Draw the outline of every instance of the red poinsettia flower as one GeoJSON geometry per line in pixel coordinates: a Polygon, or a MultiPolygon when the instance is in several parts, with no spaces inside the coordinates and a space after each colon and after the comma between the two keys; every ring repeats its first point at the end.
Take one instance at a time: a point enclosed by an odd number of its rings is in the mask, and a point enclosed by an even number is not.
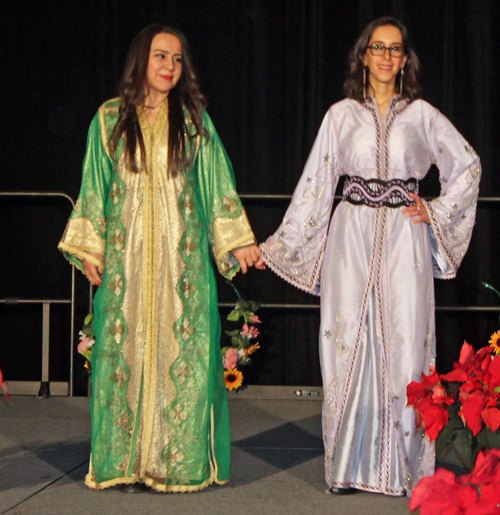
{"type": "Polygon", "coordinates": [[[451,513],[455,513],[461,515],[465,512],[461,509],[458,493],[462,485],[460,483],[452,472],[441,468],[438,468],[433,476],[422,478],[413,491],[410,501],[410,511],[415,511],[419,506],[421,515],[441,515],[451,513]],[[449,510],[454,509],[454,511],[449,510]]]}
{"type": "Polygon", "coordinates": [[[459,413],[463,420],[471,430],[475,437],[481,429],[481,412],[485,403],[484,397],[480,391],[474,391],[465,398],[461,396],[462,404],[462,408],[459,413]]]}
{"type": "Polygon", "coordinates": [[[476,356],[476,354],[472,346],[465,341],[464,342],[461,349],[458,363],[454,363],[454,368],[462,368],[466,369],[470,367],[474,363],[476,356]]]}
{"type": "Polygon", "coordinates": [[[428,376],[423,373],[421,374],[422,380],[421,382],[413,381],[407,386],[407,390],[408,406],[413,405],[420,399],[428,395],[430,390],[437,385],[441,385],[440,377],[433,367],[431,370],[432,374],[428,376]]]}
{"type": "Polygon", "coordinates": [[[496,407],[489,407],[481,410],[481,417],[489,429],[493,432],[497,431],[500,426],[500,410],[496,407]]]}
{"type": "Polygon", "coordinates": [[[481,451],[478,455],[473,471],[469,474],[456,478],[453,473],[444,469],[438,469],[433,476],[423,478],[414,489],[410,504],[410,510],[414,512],[419,506],[421,515],[500,515],[500,450],[496,449],[487,452],[481,451]]]}
{"type": "Polygon", "coordinates": [[[480,485],[490,483],[497,483],[497,489],[500,484],[500,449],[492,449],[488,450],[483,450],[478,453],[474,467],[470,474],[465,475],[460,478],[463,484],[471,483],[470,484],[480,485]]]}
{"type": "Polygon", "coordinates": [[[8,393],[8,383],[3,380],[3,375],[1,369],[0,370],[0,389],[3,390],[5,396],[7,400],[11,400],[11,398],[9,394],[8,393]]]}
{"type": "Polygon", "coordinates": [[[500,356],[495,356],[490,362],[488,369],[489,376],[488,381],[488,389],[492,392],[494,392],[495,388],[500,387],[500,356]]]}
{"type": "Polygon", "coordinates": [[[483,515],[500,514],[500,510],[499,506],[500,502],[500,491],[499,484],[497,481],[496,483],[482,484],[479,487],[481,493],[479,501],[472,505],[471,506],[467,513],[475,515],[483,515]]]}
{"type": "Polygon", "coordinates": [[[449,422],[449,415],[446,406],[451,404],[455,401],[447,395],[446,391],[441,382],[438,374],[432,369],[432,373],[428,376],[422,373],[422,382],[411,382],[407,387],[408,405],[413,405],[415,412],[415,417],[416,427],[422,426],[430,441],[434,441],[437,437],[442,429],[449,422]]]}
{"type": "Polygon", "coordinates": [[[456,369],[446,374],[441,374],[441,379],[451,382],[465,382],[469,379],[468,378],[467,372],[463,369],[456,369]]]}
{"type": "Polygon", "coordinates": [[[440,431],[448,424],[449,418],[449,414],[444,405],[438,405],[432,404],[432,401],[428,397],[418,403],[418,408],[421,415],[421,421],[422,427],[431,442],[435,440],[438,436],[440,431]]]}

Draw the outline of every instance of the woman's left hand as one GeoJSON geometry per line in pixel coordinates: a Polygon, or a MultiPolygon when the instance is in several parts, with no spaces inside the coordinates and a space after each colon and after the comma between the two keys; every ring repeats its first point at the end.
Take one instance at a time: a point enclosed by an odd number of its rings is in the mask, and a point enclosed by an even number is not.
{"type": "Polygon", "coordinates": [[[260,261],[259,259],[260,255],[260,250],[258,246],[254,244],[248,245],[236,248],[231,251],[234,257],[238,262],[241,268],[242,273],[245,274],[247,271],[248,267],[252,266],[260,261]]]}
{"type": "Polygon", "coordinates": [[[424,222],[430,225],[430,219],[426,208],[420,196],[410,193],[410,195],[415,201],[416,205],[406,207],[402,211],[405,215],[405,217],[409,217],[413,218],[411,223],[415,224],[424,222]]]}

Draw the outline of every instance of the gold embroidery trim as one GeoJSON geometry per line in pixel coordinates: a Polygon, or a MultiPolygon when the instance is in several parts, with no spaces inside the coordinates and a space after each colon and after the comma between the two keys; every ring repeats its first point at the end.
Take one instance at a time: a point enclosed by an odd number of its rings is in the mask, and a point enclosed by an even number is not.
{"type": "Polygon", "coordinates": [[[60,250],[69,254],[81,261],[86,260],[90,262],[99,268],[103,269],[103,259],[98,259],[91,254],[88,253],[77,248],[71,246],[62,242],[57,245],[60,250]]]}
{"type": "Polygon", "coordinates": [[[214,220],[213,225],[213,239],[214,255],[217,261],[220,261],[224,255],[231,250],[240,246],[256,243],[255,237],[252,231],[244,209],[243,208],[239,217],[235,218],[219,217],[214,220]]]}
{"type": "Polygon", "coordinates": [[[105,108],[103,104],[99,109],[98,111],[99,115],[99,120],[101,131],[100,130],[101,136],[102,144],[108,157],[111,159],[110,151],[109,149],[107,136],[106,129],[105,112],[105,108]]]}

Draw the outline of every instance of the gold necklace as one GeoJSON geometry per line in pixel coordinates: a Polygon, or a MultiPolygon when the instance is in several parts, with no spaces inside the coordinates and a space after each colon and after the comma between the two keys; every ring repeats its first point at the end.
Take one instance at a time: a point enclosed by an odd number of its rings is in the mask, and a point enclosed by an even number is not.
{"type": "Polygon", "coordinates": [[[153,112],[155,112],[155,109],[161,105],[164,101],[163,99],[160,103],[155,106],[151,106],[146,104],[144,104],[145,109],[149,109],[153,112]]]}

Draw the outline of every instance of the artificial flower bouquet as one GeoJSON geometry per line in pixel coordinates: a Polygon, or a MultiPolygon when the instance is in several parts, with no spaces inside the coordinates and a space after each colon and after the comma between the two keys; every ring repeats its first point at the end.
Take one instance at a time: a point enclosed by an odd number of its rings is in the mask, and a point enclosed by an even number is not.
{"type": "MultiPolygon", "coordinates": [[[[259,342],[253,342],[261,334],[255,324],[262,324],[255,312],[261,307],[259,303],[243,299],[237,288],[231,282],[227,281],[235,291],[238,297],[235,307],[229,314],[227,319],[232,322],[239,322],[243,317],[243,324],[241,328],[225,332],[230,338],[230,345],[226,346],[221,349],[224,368],[226,390],[238,390],[243,385],[243,374],[240,368],[252,364],[251,355],[260,348],[259,342]]],[[[84,319],[83,329],[79,332],[80,340],[77,350],[86,360],[84,367],[91,373],[91,356],[95,341],[93,329],[93,312],[84,319]]]]}
{"type": "Polygon", "coordinates": [[[260,348],[259,343],[253,341],[259,336],[260,332],[255,324],[262,324],[255,312],[259,309],[260,304],[256,302],[243,299],[237,288],[229,281],[227,281],[237,294],[238,298],[235,307],[227,316],[227,320],[234,322],[239,322],[243,317],[243,324],[241,328],[225,332],[230,338],[231,344],[221,349],[224,368],[225,382],[227,390],[237,390],[243,385],[243,375],[241,367],[250,365],[252,362],[251,355],[260,348]]]}
{"type": "Polygon", "coordinates": [[[85,366],[90,374],[91,370],[91,358],[93,347],[95,343],[93,328],[93,324],[94,314],[90,313],[85,318],[82,330],[79,332],[80,338],[80,342],[77,348],[78,352],[86,359],[85,366]]]}

